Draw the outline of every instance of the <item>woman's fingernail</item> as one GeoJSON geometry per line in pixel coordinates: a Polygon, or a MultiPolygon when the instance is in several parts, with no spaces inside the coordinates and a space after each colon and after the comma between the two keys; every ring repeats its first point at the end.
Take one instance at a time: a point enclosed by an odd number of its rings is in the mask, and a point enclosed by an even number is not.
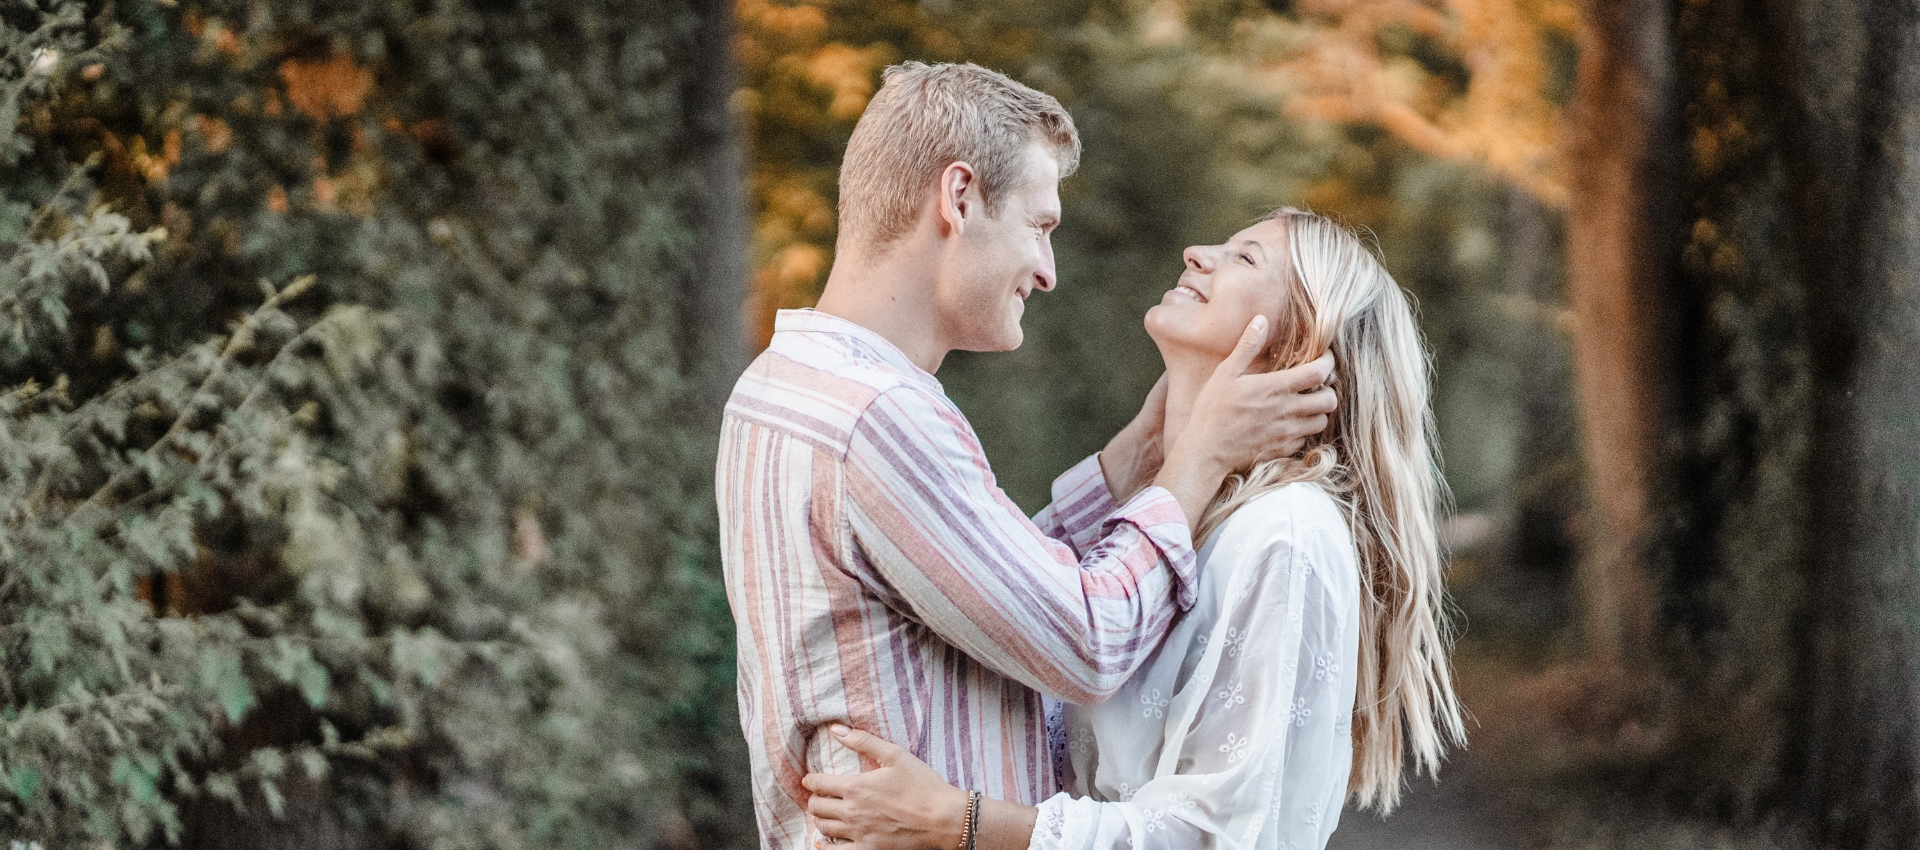
{"type": "Polygon", "coordinates": [[[829,726],[830,731],[838,737],[844,737],[848,735],[850,731],[846,726],[838,723],[834,723],[829,726]]]}

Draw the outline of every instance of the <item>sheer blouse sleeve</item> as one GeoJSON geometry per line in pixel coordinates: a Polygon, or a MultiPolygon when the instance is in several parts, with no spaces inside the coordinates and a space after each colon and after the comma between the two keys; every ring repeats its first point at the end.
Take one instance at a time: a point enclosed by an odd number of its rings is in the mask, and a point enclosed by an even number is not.
{"type": "Polygon", "coordinates": [[[1203,570],[1234,568],[1218,619],[1194,668],[1162,708],[1146,691],[1147,711],[1164,710],[1167,730],[1161,742],[1142,742],[1139,746],[1161,747],[1153,775],[1138,788],[1110,787],[1111,803],[1059,794],[1043,804],[1030,847],[1036,850],[1174,850],[1178,848],[1321,848],[1344,799],[1349,767],[1355,638],[1347,602],[1316,569],[1354,569],[1350,561],[1312,534],[1291,533],[1292,519],[1262,539],[1221,542],[1234,549],[1213,554],[1203,570]]]}

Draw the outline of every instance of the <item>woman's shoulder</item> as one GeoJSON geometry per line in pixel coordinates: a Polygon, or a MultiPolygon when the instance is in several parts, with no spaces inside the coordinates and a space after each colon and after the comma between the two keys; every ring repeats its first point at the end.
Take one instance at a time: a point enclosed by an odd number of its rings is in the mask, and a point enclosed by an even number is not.
{"type": "Polygon", "coordinates": [[[1284,537],[1297,537],[1304,534],[1312,535],[1331,530],[1343,536],[1347,534],[1345,513],[1336,498],[1318,483],[1298,482],[1272,489],[1250,500],[1233,513],[1223,530],[1228,532],[1227,525],[1239,526],[1233,532],[1268,538],[1277,535],[1284,537]]]}
{"type": "Polygon", "coordinates": [[[1219,543],[1224,550],[1246,554],[1283,549],[1292,554],[1306,556],[1309,561],[1327,566],[1353,561],[1353,542],[1344,510],[1333,495],[1316,483],[1292,483],[1262,494],[1243,505],[1221,526],[1219,543]]]}

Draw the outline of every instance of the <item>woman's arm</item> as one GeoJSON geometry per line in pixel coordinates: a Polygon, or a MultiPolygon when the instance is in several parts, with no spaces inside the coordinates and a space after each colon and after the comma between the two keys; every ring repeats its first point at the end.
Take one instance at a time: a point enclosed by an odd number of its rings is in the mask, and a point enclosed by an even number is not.
{"type": "MultiPolygon", "coordinates": [[[[813,795],[807,807],[817,829],[834,847],[849,850],[961,850],[962,827],[971,793],[954,787],[905,749],[865,732],[834,724],[829,729],[841,743],[880,766],[857,775],[809,774],[802,783],[813,795]]],[[[982,797],[979,803],[978,834],[973,844],[974,850],[1027,850],[1038,812],[1036,808],[982,797]]]]}

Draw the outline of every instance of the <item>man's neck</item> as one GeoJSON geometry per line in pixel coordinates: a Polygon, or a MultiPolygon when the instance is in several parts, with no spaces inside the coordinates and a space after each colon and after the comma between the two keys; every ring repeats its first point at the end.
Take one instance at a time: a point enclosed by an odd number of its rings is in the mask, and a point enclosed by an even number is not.
{"type": "Polygon", "coordinates": [[[939,315],[933,310],[935,278],[933,266],[926,261],[926,251],[891,250],[874,260],[851,252],[838,254],[815,310],[851,321],[885,338],[907,356],[912,363],[929,373],[937,372],[946,354],[953,349],[940,331],[939,315]]]}

